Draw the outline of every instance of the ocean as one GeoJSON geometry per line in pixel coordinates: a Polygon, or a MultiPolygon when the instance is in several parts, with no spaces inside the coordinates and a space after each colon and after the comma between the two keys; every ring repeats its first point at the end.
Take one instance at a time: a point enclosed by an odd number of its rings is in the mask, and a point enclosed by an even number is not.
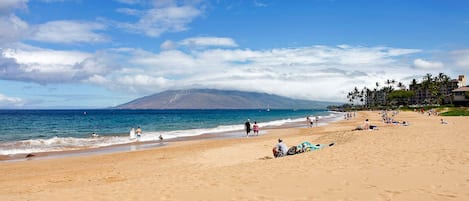
{"type": "Polygon", "coordinates": [[[141,127],[143,134],[139,141],[146,142],[158,141],[161,134],[164,139],[170,139],[207,134],[220,134],[228,132],[239,132],[241,136],[245,121],[250,119],[251,123],[258,122],[260,128],[282,126],[295,123],[304,122],[306,116],[318,116],[321,123],[325,118],[330,120],[340,118],[339,114],[325,110],[272,110],[268,111],[262,110],[107,110],[0,110],[0,155],[8,155],[32,153],[76,150],[131,143],[136,140],[129,138],[129,132],[131,128],[141,127]],[[91,133],[96,133],[99,137],[93,137],[91,133]]]}

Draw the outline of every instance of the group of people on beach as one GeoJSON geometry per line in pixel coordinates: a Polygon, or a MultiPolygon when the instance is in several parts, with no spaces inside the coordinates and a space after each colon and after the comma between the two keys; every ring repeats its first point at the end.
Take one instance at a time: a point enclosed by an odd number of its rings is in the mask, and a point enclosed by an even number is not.
{"type": "Polygon", "coordinates": [[[347,120],[351,119],[352,117],[355,118],[356,116],[356,112],[355,111],[353,112],[346,112],[344,115],[344,119],[347,120]]]}
{"type": "Polygon", "coordinates": [[[245,125],[246,137],[248,137],[251,131],[252,130],[255,135],[259,135],[259,131],[260,129],[258,123],[257,125],[257,121],[254,121],[254,123],[251,127],[251,124],[250,119],[246,119],[248,120],[243,124],[245,125]]]}
{"type": "Polygon", "coordinates": [[[318,126],[319,117],[318,116],[314,117],[314,120],[313,119],[309,116],[307,116],[306,119],[306,123],[308,127],[313,127],[314,123],[315,120],[316,123],[316,126],[318,126]]]}
{"type": "Polygon", "coordinates": [[[414,109],[414,112],[418,112],[422,114],[427,114],[429,116],[438,116],[440,115],[439,112],[434,109],[431,109],[427,111],[425,111],[425,110],[422,106],[422,108],[418,110],[416,109],[414,109]]]}

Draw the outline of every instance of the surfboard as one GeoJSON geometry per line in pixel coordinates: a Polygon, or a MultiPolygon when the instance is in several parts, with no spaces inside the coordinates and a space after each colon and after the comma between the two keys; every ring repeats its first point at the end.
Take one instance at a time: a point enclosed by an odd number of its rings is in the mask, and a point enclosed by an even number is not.
{"type": "Polygon", "coordinates": [[[129,136],[129,137],[131,140],[136,139],[135,130],[133,127],[130,131],[129,136]]]}

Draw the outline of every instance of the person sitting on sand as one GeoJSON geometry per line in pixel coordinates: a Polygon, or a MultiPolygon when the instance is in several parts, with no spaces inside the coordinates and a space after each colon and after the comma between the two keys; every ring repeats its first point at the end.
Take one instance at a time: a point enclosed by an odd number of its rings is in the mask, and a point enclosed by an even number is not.
{"type": "Polygon", "coordinates": [[[442,119],[440,119],[442,125],[443,124],[448,124],[448,122],[447,122],[442,119]]]}
{"type": "Polygon", "coordinates": [[[278,139],[278,143],[277,144],[273,149],[273,154],[275,158],[279,157],[286,156],[288,151],[288,148],[286,144],[284,143],[282,139],[278,139]]]}
{"type": "Polygon", "coordinates": [[[366,119],[364,123],[362,128],[365,130],[368,130],[370,127],[370,123],[368,119],[366,119]]]}

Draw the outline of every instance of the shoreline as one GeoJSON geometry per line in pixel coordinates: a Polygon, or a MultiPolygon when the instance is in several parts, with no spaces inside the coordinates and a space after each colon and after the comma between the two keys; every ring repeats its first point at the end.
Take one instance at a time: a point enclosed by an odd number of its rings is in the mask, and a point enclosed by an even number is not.
{"type": "MultiPolygon", "coordinates": [[[[187,141],[210,140],[222,139],[239,138],[245,138],[246,136],[244,130],[237,130],[233,131],[209,133],[199,135],[179,137],[169,139],[161,141],[155,140],[151,141],[135,142],[98,147],[85,148],[73,150],[42,152],[24,153],[20,154],[0,155],[0,163],[7,162],[12,162],[34,160],[52,159],[56,158],[73,157],[101,154],[108,154],[144,150],[158,148],[170,145],[174,143],[187,141]],[[34,156],[27,157],[30,153],[34,156]]],[[[262,127],[259,136],[267,134],[269,130],[278,129],[297,128],[308,127],[304,122],[297,121],[299,122],[292,122],[277,126],[270,126],[262,127]]],[[[314,128],[327,125],[332,122],[340,121],[341,116],[340,115],[333,117],[327,117],[322,119],[319,126],[315,124],[314,128]]],[[[250,137],[257,137],[251,131],[250,137]]]]}

